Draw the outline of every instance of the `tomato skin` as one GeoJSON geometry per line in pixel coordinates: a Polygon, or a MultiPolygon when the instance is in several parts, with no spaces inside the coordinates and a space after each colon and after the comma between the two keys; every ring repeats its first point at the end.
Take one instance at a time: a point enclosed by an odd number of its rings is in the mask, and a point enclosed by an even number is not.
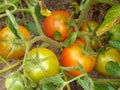
{"type": "Polygon", "coordinates": [[[25,75],[30,79],[34,81],[35,82],[39,83],[40,80],[46,77],[50,77],[54,76],[59,73],[59,63],[58,59],[54,53],[50,50],[45,48],[35,48],[30,51],[30,54],[32,58],[31,60],[30,57],[27,57],[28,60],[26,60],[26,64],[24,68],[25,75]],[[38,58],[36,58],[37,53],[36,55],[37,50],[38,52],[38,58]]]}
{"type": "Polygon", "coordinates": [[[23,90],[24,88],[24,83],[23,85],[24,79],[23,81],[24,76],[20,73],[17,73],[17,75],[15,75],[15,72],[13,72],[9,74],[5,81],[5,85],[7,89],[8,90],[23,90]]]}
{"type": "MultiPolygon", "coordinates": [[[[77,65],[78,61],[83,67],[88,74],[93,68],[95,64],[95,57],[91,57],[86,55],[87,54],[83,54],[82,50],[76,42],[71,46],[63,49],[62,54],[62,66],[67,67],[72,67],[70,66],[77,67],[78,67],[78,63],[77,65]]],[[[78,70],[74,71],[67,71],[70,75],[74,76],[78,76],[78,75],[82,74],[82,72],[78,70]]],[[[82,45],[85,45],[85,42],[84,41],[79,39],[79,43],[82,45]]]]}
{"type": "Polygon", "coordinates": [[[70,14],[68,12],[61,10],[57,10],[59,11],[53,11],[51,15],[45,18],[44,23],[44,32],[46,35],[47,36],[53,39],[54,39],[54,35],[55,31],[57,31],[61,34],[61,38],[60,41],[62,41],[66,39],[68,32],[67,26],[67,22],[70,17],[70,14]]]}
{"type": "MultiPolygon", "coordinates": [[[[11,59],[17,59],[21,58],[24,54],[25,52],[21,47],[20,45],[15,44],[11,43],[13,42],[8,40],[14,40],[16,38],[14,34],[13,34],[9,28],[10,27],[7,27],[3,28],[0,32],[0,45],[1,49],[0,47],[0,53],[4,58],[11,59]],[[14,48],[14,50],[11,49],[14,48]],[[5,41],[6,40],[8,41],[5,41]]],[[[24,38],[30,37],[31,35],[31,33],[24,27],[19,25],[19,29],[24,38]]],[[[32,39],[30,38],[25,41],[29,41],[32,39]]],[[[25,47],[25,45],[21,45],[24,47],[25,47]]]]}
{"type": "Polygon", "coordinates": [[[111,61],[116,62],[120,64],[120,55],[119,50],[118,52],[115,48],[109,47],[107,47],[107,48],[104,52],[99,54],[97,57],[95,68],[97,72],[101,73],[101,74],[106,76],[111,75],[106,71],[105,66],[107,63],[107,62],[111,61]]]}

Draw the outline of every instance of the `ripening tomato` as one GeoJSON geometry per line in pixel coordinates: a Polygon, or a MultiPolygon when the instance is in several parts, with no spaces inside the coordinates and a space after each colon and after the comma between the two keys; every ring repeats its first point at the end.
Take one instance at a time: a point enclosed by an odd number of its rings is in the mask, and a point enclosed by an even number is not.
{"type": "Polygon", "coordinates": [[[27,57],[25,65],[23,71],[24,69],[24,72],[27,77],[35,82],[39,83],[40,80],[46,77],[50,77],[54,76],[59,73],[59,62],[57,56],[50,50],[46,48],[35,48],[30,51],[30,55],[27,57]]]}
{"type": "Polygon", "coordinates": [[[53,11],[51,15],[45,18],[44,23],[44,32],[46,35],[47,36],[53,39],[55,39],[55,33],[58,32],[59,32],[60,36],[61,36],[59,41],[61,41],[65,40],[68,35],[67,22],[70,17],[70,14],[68,12],[61,10],[57,10],[59,11],[53,11]]]}
{"type": "MultiPolygon", "coordinates": [[[[4,58],[11,59],[16,59],[20,58],[24,55],[25,51],[23,50],[25,47],[25,46],[23,43],[21,46],[20,42],[18,45],[17,39],[18,41],[19,39],[15,37],[15,36],[9,28],[9,27],[6,26],[6,27],[1,30],[0,33],[0,56],[1,54],[4,58]]],[[[30,41],[31,40],[30,36],[31,38],[31,33],[24,27],[23,26],[19,26],[20,33],[21,33],[24,38],[28,38],[26,39],[24,40],[26,41],[30,41]]]]}
{"type": "MultiPolygon", "coordinates": [[[[95,64],[96,59],[95,56],[90,55],[90,56],[84,53],[83,53],[82,49],[83,48],[78,45],[84,46],[85,45],[85,41],[82,39],[78,39],[80,40],[77,40],[74,44],[69,47],[64,48],[62,52],[62,57],[61,55],[62,59],[62,62],[61,60],[62,66],[67,67],[78,67],[78,62],[83,66],[84,70],[88,73],[92,70],[95,64]]],[[[76,70],[74,71],[66,71],[71,75],[76,76],[81,74],[82,72],[80,70],[76,70]]],[[[92,50],[91,47],[90,50],[92,50]]]]}
{"type": "Polygon", "coordinates": [[[106,70],[105,68],[106,64],[110,61],[116,62],[120,64],[120,53],[117,49],[110,47],[106,47],[105,51],[101,52],[97,57],[96,63],[95,67],[96,71],[104,75],[110,75],[106,70]]]}

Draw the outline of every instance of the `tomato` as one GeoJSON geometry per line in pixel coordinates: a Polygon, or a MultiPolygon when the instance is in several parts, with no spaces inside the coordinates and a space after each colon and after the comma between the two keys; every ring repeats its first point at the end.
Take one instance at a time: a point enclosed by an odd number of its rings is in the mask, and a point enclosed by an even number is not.
{"type": "Polygon", "coordinates": [[[8,90],[24,90],[24,83],[23,85],[24,79],[23,81],[24,76],[20,73],[17,73],[15,76],[15,72],[13,72],[9,74],[5,81],[5,85],[7,89],[8,90]]]}
{"type": "MultiPolygon", "coordinates": [[[[61,57],[62,57],[61,64],[62,62],[62,66],[67,67],[78,67],[78,62],[82,65],[84,69],[87,73],[91,72],[91,71],[93,68],[95,64],[96,59],[95,58],[95,57],[91,55],[92,56],[86,55],[88,54],[83,53],[82,49],[79,45],[79,44],[83,46],[85,45],[85,41],[83,39],[79,39],[79,40],[69,47],[67,47],[63,49],[61,57]]],[[[78,70],[74,70],[76,71],[66,71],[71,75],[76,76],[81,74],[82,72],[78,70]]]]}
{"type": "Polygon", "coordinates": [[[32,87],[29,87],[31,86],[29,81],[29,86],[26,85],[27,84],[25,81],[26,78],[25,77],[21,72],[13,72],[9,74],[5,80],[5,86],[7,90],[33,90],[32,87]],[[25,83],[26,83],[26,84],[25,84],[25,83]]]}
{"type": "Polygon", "coordinates": [[[25,66],[23,70],[24,70],[25,74],[27,77],[35,82],[39,83],[40,80],[46,77],[50,77],[54,76],[59,73],[59,63],[58,59],[54,53],[50,50],[46,48],[35,48],[30,51],[30,56],[28,56],[26,62],[25,66]]]}
{"type": "Polygon", "coordinates": [[[57,10],[59,11],[53,11],[51,15],[45,18],[44,23],[44,32],[46,35],[47,36],[53,39],[54,39],[54,36],[55,32],[59,32],[59,33],[61,36],[60,41],[61,41],[65,40],[68,35],[67,22],[70,17],[70,14],[68,12],[61,10],[57,10]]]}
{"type": "MultiPolygon", "coordinates": [[[[97,29],[99,25],[96,21],[90,20],[86,21],[84,21],[81,26],[80,30],[83,31],[90,33],[92,33],[93,34],[96,29],[97,29]],[[90,30],[92,31],[89,31],[90,30]]],[[[103,41],[98,41],[97,39],[92,37],[92,39],[90,37],[89,35],[88,38],[89,39],[91,39],[90,41],[91,41],[90,44],[93,49],[98,49],[100,46],[99,42],[103,43],[101,42],[103,41]]]]}
{"type": "MultiPolygon", "coordinates": [[[[1,30],[0,33],[0,53],[4,58],[11,59],[16,59],[20,58],[24,55],[25,51],[24,52],[23,47],[25,48],[25,45],[16,44],[18,43],[15,41],[19,40],[19,39],[15,37],[15,36],[9,28],[9,27],[6,26],[6,27],[1,30]]],[[[25,40],[28,41],[32,40],[31,39],[30,37],[31,35],[31,34],[25,27],[21,26],[19,26],[19,29],[24,38],[29,38],[25,40]]]]}
{"type": "Polygon", "coordinates": [[[97,59],[95,67],[96,71],[104,75],[108,75],[110,74],[106,71],[105,67],[108,62],[111,61],[115,62],[120,63],[120,55],[119,50],[118,52],[115,48],[109,47],[107,47],[107,48],[104,52],[100,53],[97,57],[97,59]]]}

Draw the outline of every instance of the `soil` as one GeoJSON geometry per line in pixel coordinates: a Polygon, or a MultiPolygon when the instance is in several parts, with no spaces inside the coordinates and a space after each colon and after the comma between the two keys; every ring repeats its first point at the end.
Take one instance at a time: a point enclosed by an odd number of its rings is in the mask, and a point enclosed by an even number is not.
{"type": "MultiPolygon", "coordinates": [[[[93,5],[93,6],[89,12],[88,15],[87,14],[85,20],[87,19],[91,20],[91,19],[96,21],[100,23],[102,22],[103,18],[104,17],[106,12],[110,7],[111,6],[107,5],[99,3],[100,4],[97,4],[93,5]]],[[[49,9],[52,11],[57,10],[65,10],[69,12],[70,13],[72,12],[73,8],[71,6],[71,2],[74,0],[43,0],[46,5],[48,8],[49,9]]],[[[6,90],[4,85],[5,79],[6,76],[11,72],[17,69],[17,68],[10,70],[2,74],[0,74],[0,90],[6,90]]],[[[84,90],[80,87],[81,86],[76,83],[77,82],[72,82],[74,83],[71,83],[71,86],[72,90],[84,90]]],[[[99,74],[94,70],[89,74],[91,77],[103,78],[105,76],[103,76],[99,74]]],[[[60,60],[60,52],[55,48],[51,46],[48,48],[51,48],[58,56],[60,60]]],[[[0,29],[2,29],[6,24],[5,25],[5,21],[4,19],[0,19],[1,21],[0,25],[0,29]]],[[[7,65],[2,63],[0,63],[0,69],[2,69],[6,67],[7,67],[7,65]]],[[[18,61],[15,61],[12,60],[8,62],[10,62],[10,64],[12,64],[18,61]]],[[[31,18],[26,16],[26,17],[28,20],[29,21],[33,20],[31,18]]],[[[21,14],[16,14],[16,16],[21,18],[21,14]]],[[[79,2],[81,1],[77,0],[75,0],[79,2]]],[[[40,42],[36,43],[36,44],[40,44],[38,43],[40,42]]],[[[77,16],[78,15],[74,16],[77,17],[77,16]]]]}

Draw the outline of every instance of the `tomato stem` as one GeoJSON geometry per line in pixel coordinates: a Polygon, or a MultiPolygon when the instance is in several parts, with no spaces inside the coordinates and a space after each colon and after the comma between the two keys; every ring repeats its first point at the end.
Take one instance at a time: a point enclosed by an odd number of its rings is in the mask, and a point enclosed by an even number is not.
{"type": "Polygon", "coordinates": [[[0,69],[0,74],[5,72],[11,69],[16,67],[21,64],[21,61],[20,61],[16,62],[16,63],[5,68],[1,70],[0,69]]]}
{"type": "Polygon", "coordinates": [[[30,45],[31,45],[36,42],[40,40],[48,43],[51,45],[55,46],[56,48],[60,48],[61,46],[61,44],[60,43],[56,41],[51,39],[48,37],[44,35],[40,35],[42,36],[36,36],[30,41],[30,45]]]}
{"type": "Polygon", "coordinates": [[[86,5],[82,5],[85,7],[81,10],[81,12],[77,20],[77,25],[80,29],[80,27],[82,23],[82,22],[86,16],[88,12],[94,1],[95,0],[86,0],[86,5]]]}
{"type": "MultiPolygon", "coordinates": [[[[68,84],[66,85],[67,89],[67,90],[71,90],[70,84],[68,84]]],[[[66,75],[63,76],[65,77],[63,77],[65,81],[68,81],[68,79],[66,75]]]]}

